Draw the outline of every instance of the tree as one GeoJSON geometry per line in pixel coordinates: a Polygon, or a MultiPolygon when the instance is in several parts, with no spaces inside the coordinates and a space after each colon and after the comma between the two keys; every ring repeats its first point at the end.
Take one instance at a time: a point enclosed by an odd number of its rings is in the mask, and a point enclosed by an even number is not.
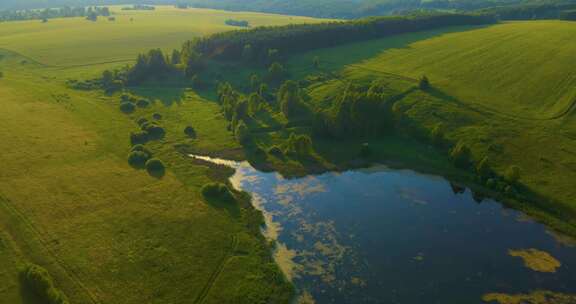
{"type": "Polygon", "coordinates": [[[470,164],[471,154],[469,148],[465,146],[466,145],[461,142],[460,142],[456,144],[456,146],[451,150],[450,155],[450,157],[453,163],[458,167],[463,168],[467,168],[470,164]]]}
{"type": "Polygon", "coordinates": [[[505,176],[504,176],[506,181],[511,184],[513,184],[517,183],[520,178],[520,169],[518,166],[514,165],[511,165],[506,171],[505,176]]]}
{"type": "Polygon", "coordinates": [[[250,86],[252,91],[257,91],[259,87],[260,83],[260,79],[259,79],[258,75],[254,74],[252,74],[250,78],[250,86]]]}
{"type": "Polygon", "coordinates": [[[428,78],[424,74],[419,80],[419,88],[422,90],[426,90],[430,88],[430,83],[428,78]]]}
{"type": "Polygon", "coordinates": [[[243,121],[240,121],[236,127],[235,132],[236,139],[241,143],[244,144],[248,143],[251,138],[249,129],[243,121]]]}
{"type": "Polygon", "coordinates": [[[254,53],[251,45],[249,44],[245,44],[242,53],[242,58],[247,62],[248,62],[252,61],[254,57],[254,53]]]}
{"type": "Polygon", "coordinates": [[[320,58],[317,56],[316,55],[313,59],[313,67],[317,69],[321,68],[320,67],[320,58]]]}
{"type": "Polygon", "coordinates": [[[491,170],[489,166],[489,160],[487,156],[485,156],[478,164],[475,169],[476,169],[476,173],[479,177],[484,178],[489,178],[491,175],[491,170]]]}
{"type": "Polygon", "coordinates": [[[268,70],[268,78],[271,82],[275,82],[275,83],[279,82],[283,79],[285,75],[285,71],[283,66],[279,63],[275,62],[270,65],[270,66],[268,70]]]}
{"type": "Polygon", "coordinates": [[[311,155],[312,149],[312,142],[311,138],[307,135],[295,135],[293,132],[288,139],[286,146],[285,154],[300,157],[307,157],[311,155]]]}
{"type": "Polygon", "coordinates": [[[181,63],[181,54],[179,50],[174,49],[171,56],[171,64],[176,65],[181,63]]]}
{"type": "Polygon", "coordinates": [[[277,99],[280,104],[281,110],[288,119],[292,118],[299,113],[302,107],[302,101],[300,95],[300,90],[298,85],[295,81],[289,80],[282,85],[278,91],[277,99]]]}
{"type": "Polygon", "coordinates": [[[442,146],[444,142],[445,137],[441,124],[437,124],[432,130],[430,134],[430,140],[434,145],[438,146],[442,146]]]}

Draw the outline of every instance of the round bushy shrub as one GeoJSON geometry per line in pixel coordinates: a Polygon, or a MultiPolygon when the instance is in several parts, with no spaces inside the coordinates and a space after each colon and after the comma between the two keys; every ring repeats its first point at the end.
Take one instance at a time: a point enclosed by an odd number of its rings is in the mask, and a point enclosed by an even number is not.
{"type": "Polygon", "coordinates": [[[133,151],[129,154],[128,159],[128,163],[132,166],[137,168],[141,168],[145,166],[146,162],[150,159],[150,155],[144,151],[133,151]]]}
{"type": "Polygon", "coordinates": [[[147,132],[145,131],[141,131],[137,132],[132,132],[130,136],[131,143],[134,145],[139,144],[143,144],[145,143],[149,140],[149,136],[147,132]]]}
{"type": "Polygon", "coordinates": [[[372,150],[369,144],[367,143],[363,143],[360,150],[360,156],[363,158],[367,158],[371,156],[372,154],[372,150]]]}
{"type": "Polygon", "coordinates": [[[233,201],[234,197],[232,193],[229,188],[225,185],[220,183],[211,183],[205,184],[202,188],[202,194],[206,200],[210,200],[233,201]]]}
{"type": "Polygon", "coordinates": [[[162,115],[158,113],[154,113],[152,116],[153,119],[156,120],[160,120],[162,119],[162,115]]]}
{"type": "Polygon", "coordinates": [[[156,175],[160,175],[164,174],[165,168],[164,164],[161,160],[154,158],[150,158],[152,159],[147,160],[145,164],[147,171],[151,174],[156,175]]]}
{"type": "Polygon", "coordinates": [[[124,113],[128,114],[133,112],[135,111],[135,107],[133,103],[129,102],[122,102],[120,105],[120,110],[124,113]]]}
{"type": "Polygon", "coordinates": [[[145,108],[149,106],[150,105],[150,101],[146,99],[140,99],[139,101],[138,99],[137,106],[141,108],[145,108]]]}
{"type": "Polygon", "coordinates": [[[192,138],[196,138],[197,135],[195,130],[192,126],[188,126],[184,129],[184,133],[189,137],[192,138]]]}

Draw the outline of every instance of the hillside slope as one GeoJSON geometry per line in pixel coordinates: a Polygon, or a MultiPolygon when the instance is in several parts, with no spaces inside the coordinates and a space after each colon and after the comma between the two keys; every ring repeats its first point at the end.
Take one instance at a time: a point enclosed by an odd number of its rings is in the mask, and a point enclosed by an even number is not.
{"type": "MultiPolygon", "coordinates": [[[[520,166],[521,182],[529,187],[538,201],[542,202],[542,207],[573,224],[576,213],[576,123],[576,71],[572,63],[576,45],[571,37],[576,33],[576,23],[555,21],[534,21],[505,23],[484,27],[448,28],[435,31],[409,34],[315,51],[293,57],[287,64],[299,76],[307,75],[312,58],[319,57],[325,70],[341,71],[345,79],[366,85],[374,81],[380,81],[406,92],[396,103],[395,110],[402,120],[426,133],[439,124],[452,142],[462,142],[471,148],[474,159],[478,161],[487,156],[491,166],[501,175],[512,165],[520,166]],[[423,74],[430,79],[432,87],[429,91],[414,90],[423,74]]],[[[332,105],[325,100],[331,100],[346,87],[346,81],[331,82],[310,87],[308,92],[320,109],[332,105]]]]}

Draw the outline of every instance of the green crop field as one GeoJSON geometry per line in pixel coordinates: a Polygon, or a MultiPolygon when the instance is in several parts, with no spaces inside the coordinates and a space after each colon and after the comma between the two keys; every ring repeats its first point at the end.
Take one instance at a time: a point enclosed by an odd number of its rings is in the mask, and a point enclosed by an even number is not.
{"type": "Polygon", "coordinates": [[[58,287],[75,303],[257,303],[268,299],[285,300],[290,293],[286,283],[273,277],[277,270],[270,260],[263,240],[246,226],[250,224],[250,211],[234,212],[205,203],[199,189],[215,177],[207,167],[193,163],[177,151],[176,145],[185,145],[194,150],[240,157],[241,149],[229,132],[217,104],[202,98],[193,91],[150,87],[135,89],[137,94],[152,99],[152,105],[127,116],[119,111],[119,96],[107,96],[100,92],[72,90],[65,85],[65,79],[101,74],[104,69],[121,65],[133,60],[137,54],[150,48],[171,49],[194,37],[235,28],[223,24],[227,18],[248,20],[252,25],[281,24],[319,21],[314,19],[264,14],[158,7],[156,11],[121,11],[115,6],[116,22],[101,17],[96,23],[77,18],[0,23],[0,164],[0,298],[2,303],[36,303],[31,295],[21,287],[18,277],[19,267],[25,263],[36,263],[48,269],[58,287]],[[130,147],[129,133],[138,130],[136,120],[143,117],[151,119],[152,114],[161,114],[160,124],[166,129],[166,138],[145,145],[168,167],[163,178],[152,177],[146,171],[133,168],[126,162],[130,147]],[[196,129],[197,139],[188,138],[182,130],[191,125],[196,129]],[[217,290],[226,286],[224,300],[217,290]]]}
{"type": "MultiPolygon", "coordinates": [[[[573,184],[576,179],[576,70],[572,62],[576,49],[576,42],[572,38],[576,32],[576,23],[557,21],[532,21],[528,22],[509,22],[485,27],[458,27],[396,36],[388,38],[317,50],[293,57],[287,64],[296,78],[310,73],[312,58],[318,56],[324,70],[341,71],[345,79],[363,82],[381,80],[400,92],[408,92],[398,103],[397,110],[408,120],[428,130],[441,123],[451,141],[461,141],[471,147],[474,158],[479,160],[488,155],[492,167],[502,175],[511,164],[521,168],[521,181],[548,203],[543,208],[555,210],[567,219],[576,213],[576,189],[573,184]],[[417,90],[409,91],[423,74],[431,80],[433,88],[428,92],[417,90]]],[[[326,106],[325,101],[343,89],[343,81],[332,81],[325,84],[312,86],[309,92],[320,107],[326,106]]]]}

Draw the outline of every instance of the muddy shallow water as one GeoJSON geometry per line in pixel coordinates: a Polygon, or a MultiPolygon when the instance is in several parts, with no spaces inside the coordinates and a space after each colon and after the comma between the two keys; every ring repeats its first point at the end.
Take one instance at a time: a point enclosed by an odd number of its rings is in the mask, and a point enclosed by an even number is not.
{"type": "Polygon", "coordinates": [[[259,172],[247,163],[197,157],[203,160],[226,165],[237,169],[231,180],[234,187],[252,194],[255,206],[264,212],[267,220],[266,236],[277,240],[276,260],[297,287],[303,298],[320,303],[483,303],[482,296],[488,293],[526,293],[539,289],[570,293],[576,293],[576,247],[549,232],[546,227],[527,218],[520,212],[505,208],[497,202],[475,196],[468,190],[453,186],[441,177],[420,174],[412,171],[391,169],[381,166],[368,169],[318,175],[294,179],[284,179],[279,174],[259,172]]]}

